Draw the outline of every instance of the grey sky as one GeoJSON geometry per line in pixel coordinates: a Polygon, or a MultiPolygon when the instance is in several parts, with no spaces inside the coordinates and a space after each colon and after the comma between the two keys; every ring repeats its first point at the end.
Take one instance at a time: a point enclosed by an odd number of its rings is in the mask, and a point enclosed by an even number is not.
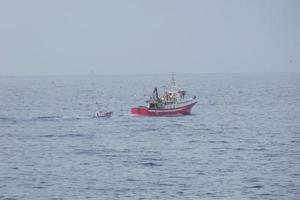
{"type": "Polygon", "coordinates": [[[296,0],[180,0],[109,0],[105,1],[95,0],[53,0],[49,1],[35,0],[0,0],[0,75],[56,75],[79,74],[114,74],[169,73],[173,71],[177,73],[236,72],[262,72],[277,71],[300,72],[300,1],[296,0]]]}

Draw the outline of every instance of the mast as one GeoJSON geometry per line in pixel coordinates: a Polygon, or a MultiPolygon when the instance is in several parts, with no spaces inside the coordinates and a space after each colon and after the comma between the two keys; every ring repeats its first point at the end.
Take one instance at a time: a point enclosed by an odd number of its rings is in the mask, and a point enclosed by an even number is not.
{"type": "Polygon", "coordinates": [[[172,72],[172,86],[175,88],[176,85],[175,76],[174,72],[172,72]]]}

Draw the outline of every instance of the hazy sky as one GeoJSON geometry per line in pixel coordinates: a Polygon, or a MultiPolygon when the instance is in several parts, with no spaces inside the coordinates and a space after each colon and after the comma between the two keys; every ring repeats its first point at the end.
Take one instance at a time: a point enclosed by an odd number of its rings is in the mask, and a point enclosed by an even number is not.
{"type": "Polygon", "coordinates": [[[238,72],[262,72],[277,71],[300,72],[300,0],[294,0],[149,0],[90,0],[86,1],[82,0],[0,0],[0,75],[42,75],[101,74],[116,74],[169,73],[173,71],[177,73],[238,72]]]}

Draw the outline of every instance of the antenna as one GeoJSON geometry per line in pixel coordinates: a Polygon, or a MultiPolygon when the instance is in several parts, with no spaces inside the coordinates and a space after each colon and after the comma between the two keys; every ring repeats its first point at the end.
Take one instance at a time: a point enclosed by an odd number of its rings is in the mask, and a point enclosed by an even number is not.
{"type": "Polygon", "coordinates": [[[175,75],[173,71],[172,74],[172,86],[176,87],[174,86],[176,86],[175,75]]]}

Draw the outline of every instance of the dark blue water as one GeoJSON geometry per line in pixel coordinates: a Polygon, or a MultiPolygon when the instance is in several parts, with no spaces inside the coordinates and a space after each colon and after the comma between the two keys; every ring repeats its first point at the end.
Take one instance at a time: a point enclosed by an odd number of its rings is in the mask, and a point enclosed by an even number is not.
{"type": "Polygon", "coordinates": [[[192,111],[192,115],[179,117],[136,117],[129,114],[130,106],[143,103],[151,93],[154,86],[161,86],[169,84],[170,76],[93,76],[71,77],[0,77],[0,199],[171,199],[276,199],[281,200],[300,199],[300,74],[204,74],[202,75],[177,75],[177,81],[199,98],[199,102],[192,111]],[[115,112],[111,118],[93,118],[94,113],[98,110],[115,112]]]}

